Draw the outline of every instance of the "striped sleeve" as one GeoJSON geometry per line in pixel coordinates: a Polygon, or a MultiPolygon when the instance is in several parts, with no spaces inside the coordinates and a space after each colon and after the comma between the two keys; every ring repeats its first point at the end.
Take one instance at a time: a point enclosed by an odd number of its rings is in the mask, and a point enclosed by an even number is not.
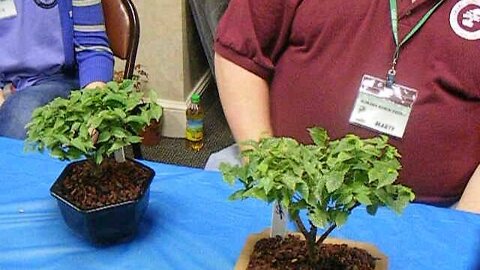
{"type": "Polygon", "coordinates": [[[74,36],[75,55],[79,70],[80,84],[83,87],[92,82],[99,81],[107,82],[113,79],[113,55],[109,45],[105,27],[101,0],[72,0],[72,12],[74,36]]]}

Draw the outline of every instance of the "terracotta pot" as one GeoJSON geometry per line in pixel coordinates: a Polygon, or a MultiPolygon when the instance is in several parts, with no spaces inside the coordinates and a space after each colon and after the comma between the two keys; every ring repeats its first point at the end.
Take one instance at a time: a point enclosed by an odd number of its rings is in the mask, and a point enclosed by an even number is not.
{"type": "Polygon", "coordinates": [[[160,121],[152,120],[150,124],[145,128],[146,129],[139,134],[142,138],[142,144],[144,145],[151,146],[156,145],[160,142],[161,136],[161,119],[160,121]]]}
{"type": "MultiPolygon", "coordinates": [[[[377,258],[375,270],[388,270],[388,258],[377,248],[373,245],[368,243],[360,242],[349,240],[333,238],[327,238],[323,243],[334,244],[346,244],[350,247],[354,247],[358,248],[363,249],[370,253],[373,257],[377,258]]],[[[235,266],[234,270],[246,270],[249,263],[250,257],[253,251],[255,243],[261,239],[270,237],[270,229],[267,229],[262,232],[257,234],[252,234],[248,237],[245,245],[235,266]]],[[[301,233],[290,233],[294,235],[299,235],[303,240],[304,238],[301,233]]]]}
{"type": "Polygon", "coordinates": [[[87,210],[81,210],[71,202],[57,192],[57,188],[76,163],[85,162],[85,159],[68,164],[50,189],[51,195],[57,199],[57,203],[65,222],[72,230],[93,243],[108,244],[125,240],[131,238],[135,233],[142,217],[146,210],[149,202],[149,187],[153,179],[155,172],[150,168],[134,160],[129,160],[136,164],[136,166],[141,166],[149,172],[149,177],[144,188],[137,199],[129,201],[87,210]]]}

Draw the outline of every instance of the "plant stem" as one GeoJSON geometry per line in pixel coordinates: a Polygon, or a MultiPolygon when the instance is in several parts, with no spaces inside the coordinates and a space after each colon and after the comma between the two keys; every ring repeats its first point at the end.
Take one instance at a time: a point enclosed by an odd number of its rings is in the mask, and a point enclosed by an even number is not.
{"type": "Polygon", "coordinates": [[[317,261],[317,256],[316,242],[315,242],[317,231],[317,227],[310,222],[309,222],[311,226],[310,231],[308,231],[299,216],[300,215],[295,215],[297,216],[292,217],[297,227],[304,236],[306,240],[307,244],[308,260],[311,267],[314,268],[315,265],[317,261]]]}
{"type": "Polygon", "coordinates": [[[337,226],[336,224],[332,224],[320,237],[316,242],[317,244],[321,244],[336,227],[337,226]]]}
{"type": "Polygon", "coordinates": [[[87,161],[90,165],[92,168],[92,174],[94,178],[100,178],[100,177],[103,173],[103,172],[102,168],[100,164],[96,164],[92,159],[87,159],[87,161]]]}
{"type": "Polygon", "coordinates": [[[309,232],[307,230],[300,218],[299,215],[296,215],[292,217],[297,227],[307,240],[309,232]]]}

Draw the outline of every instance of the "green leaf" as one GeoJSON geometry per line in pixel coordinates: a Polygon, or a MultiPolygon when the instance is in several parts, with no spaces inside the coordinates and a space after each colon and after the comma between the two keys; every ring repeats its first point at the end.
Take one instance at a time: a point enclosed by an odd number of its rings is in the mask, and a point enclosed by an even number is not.
{"type": "Polygon", "coordinates": [[[118,117],[118,118],[123,119],[127,117],[126,113],[122,110],[118,108],[116,108],[111,112],[118,117]]]}
{"type": "Polygon", "coordinates": [[[337,200],[337,204],[338,203],[342,205],[346,205],[350,203],[351,201],[352,203],[353,198],[354,198],[352,194],[346,193],[348,194],[341,194],[337,200]]]}
{"type": "Polygon", "coordinates": [[[285,186],[288,190],[293,191],[295,191],[297,180],[296,182],[296,178],[288,175],[284,175],[282,179],[282,183],[286,185],[285,186]]]}
{"type": "Polygon", "coordinates": [[[384,186],[393,184],[397,178],[398,177],[398,173],[394,166],[392,166],[391,162],[376,161],[378,162],[374,162],[374,167],[368,172],[369,182],[371,183],[375,181],[378,181],[378,188],[380,188],[384,186]]]}
{"type": "Polygon", "coordinates": [[[335,213],[334,221],[337,226],[339,226],[344,225],[348,218],[349,213],[341,211],[338,211],[333,213],[335,213]]]}
{"type": "Polygon", "coordinates": [[[264,178],[258,181],[263,184],[263,189],[264,187],[265,194],[269,194],[270,192],[273,188],[275,184],[274,180],[270,178],[264,178]]]}
{"type": "Polygon", "coordinates": [[[109,155],[113,153],[118,150],[127,145],[128,144],[122,141],[115,141],[107,151],[108,156],[109,155]]]}
{"type": "Polygon", "coordinates": [[[50,154],[54,157],[58,158],[62,160],[65,159],[66,155],[64,151],[62,149],[58,148],[54,148],[51,152],[50,154]]]}
{"type": "Polygon", "coordinates": [[[350,153],[346,152],[340,152],[338,155],[337,159],[336,160],[337,163],[345,163],[345,161],[347,161],[353,158],[353,157],[350,153]]]}
{"type": "Polygon", "coordinates": [[[343,171],[331,171],[326,177],[327,181],[326,182],[326,188],[328,193],[331,193],[335,191],[341,187],[344,181],[345,172],[343,171]]]}
{"type": "Polygon", "coordinates": [[[225,163],[222,162],[219,166],[219,170],[221,171],[223,176],[223,180],[231,185],[233,185],[236,179],[236,175],[234,170],[233,169],[229,164],[225,163]]]}
{"type": "Polygon", "coordinates": [[[308,130],[313,141],[317,146],[325,147],[329,138],[325,129],[316,127],[312,127],[314,128],[309,128],[308,130]]]}
{"type": "Polygon", "coordinates": [[[97,164],[101,164],[103,160],[103,156],[99,153],[98,152],[95,156],[95,163],[97,164]]]}
{"type": "Polygon", "coordinates": [[[127,139],[128,144],[140,143],[142,142],[142,138],[139,136],[128,136],[127,139]]]}
{"type": "Polygon", "coordinates": [[[114,91],[118,92],[119,91],[119,87],[118,84],[112,81],[113,82],[109,82],[107,83],[107,87],[108,87],[114,91]]]}
{"type": "Polygon", "coordinates": [[[373,205],[368,205],[366,208],[368,214],[373,215],[371,216],[375,215],[378,209],[379,205],[377,204],[371,204],[373,205]]]}
{"type": "Polygon", "coordinates": [[[304,182],[299,182],[301,183],[298,183],[296,187],[297,187],[297,191],[300,196],[300,197],[305,199],[305,201],[309,201],[310,195],[310,190],[308,184],[304,182]]]}
{"type": "Polygon", "coordinates": [[[124,130],[124,129],[118,127],[114,127],[113,129],[112,127],[112,135],[116,137],[117,138],[126,138],[127,136],[127,135],[124,130]]]}
{"type": "Polygon", "coordinates": [[[150,101],[155,103],[157,101],[158,97],[157,93],[156,92],[156,91],[151,90],[149,91],[148,92],[148,97],[150,101]]]}
{"type": "Polygon", "coordinates": [[[316,226],[320,228],[326,228],[330,222],[328,218],[328,214],[320,209],[316,208],[312,213],[311,211],[308,215],[310,221],[316,226]]]}
{"type": "Polygon", "coordinates": [[[257,170],[262,174],[266,174],[266,173],[268,169],[268,163],[266,162],[262,162],[257,166],[257,170]]]}
{"type": "Polygon", "coordinates": [[[93,116],[95,117],[92,117],[88,124],[89,128],[91,128],[95,129],[100,126],[100,125],[104,119],[101,117],[93,116]]]}
{"type": "Polygon", "coordinates": [[[150,109],[150,119],[152,119],[159,120],[163,113],[163,111],[162,107],[156,104],[151,104],[150,109]]]}
{"type": "Polygon", "coordinates": [[[79,138],[74,138],[74,139],[70,141],[70,144],[74,147],[85,153],[87,152],[85,145],[84,141],[83,143],[79,138]]]}
{"type": "Polygon", "coordinates": [[[383,188],[381,189],[374,190],[374,193],[379,200],[379,201],[388,206],[389,206],[393,204],[393,201],[391,197],[383,188]]]}
{"type": "Polygon", "coordinates": [[[290,205],[293,194],[293,191],[287,190],[288,189],[283,189],[282,188],[280,197],[272,198],[270,199],[275,200],[278,198],[280,198],[280,200],[279,200],[282,205],[283,206],[288,209],[290,205]]]}
{"type": "Polygon", "coordinates": [[[61,118],[57,118],[59,119],[56,119],[54,126],[54,129],[58,129],[59,128],[65,124],[65,120],[61,118]]]}
{"type": "Polygon", "coordinates": [[[230,195],[228,199],[231,200],[245,199],[244,198],[244,190],[239,190],[230,195]]]}
{"type": "Polygon", "coordinates": [[[265,192],[262,188],[252,188],[246,191],[245,191],[243,195],[246,197],[250,197],[259,199],[264,201],[268,201],[267,198],[268,198],[265,192]]]}
{"type": "Polygon", "coordinates": [[[112,135],[113,134],[109,131],[104,131],[100,133],[98,139],[97,138],[97,143],[102,143],[107,141],[111,139],[112,135]]]}
{"type": "Polygon", "coordinates": [[[372,205],[372,202],[369,197],[368,194],[364,193],[359,193],[355,195],[355,199],[362,204],[368,206],[368,205],[372,205]]]}
{"type": "Polygon", "coordinates": [[[132,115],[128,117],[127,116],[126,122],[129,123],[135,123],[139,124],[143,126],[145,126],[149,124],[149,121],[144,117],[136,115],[132,115]]]}

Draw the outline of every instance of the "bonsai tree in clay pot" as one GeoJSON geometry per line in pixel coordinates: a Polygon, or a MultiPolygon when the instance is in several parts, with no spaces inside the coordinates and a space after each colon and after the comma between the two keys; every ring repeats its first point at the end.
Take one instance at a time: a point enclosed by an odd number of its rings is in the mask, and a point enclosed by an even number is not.
{"type": "Polygon", "coordinates": [[[31,122],[27,126],[26,150],[49,151],[52,156],[62,160],[76,160],[84,157],[85,159],[68,164],[51,188],[51,193],[57,200],[66,223],[75,231],[96,242],[113,242],[132,236],[142,215],[148,204],[149,187],[154,175],[154,171],[138,162],[123,157],[122,147],[142,141],[139,134],[152,120],[161,118],[163,108],[154,102],[156,98],[154,92],[150,92],[149,102],[143,99],[144,94],[135,90],[133,81],[126,80],[121,83],[110,82],[103,88],[72,91],[68,99],[57,98],[48,104],[34,111],[31,122]]]}
{"type": "MultiPolygon", "coordinates": [[[[386,135],[365,140],[350,134],[340,139],[331,141],[324,129],[312,127],[309,131],[314,145],[304,145],[291,138],[264,138],[257,142],[247,142],[248,150],[242,151],[242,156],[249,161],[242,165],[232,166],[224,163],[220,167],[225,181],[232,185],[238,180],[242,187],[231,195],[230,200],[254,198],[271,203],[276,201],[286,210],[305,240],[306,252],[298,258],[272,255],[270,259],[256,258],[254,263],[250,258],[249,270],[261,265],[265,269],[273,269],[277,266],[287,267],[281,269],[375,269],[373,256],[368,259],[370,266],[358,265],[353,268],[352,264],[341,259],[338,263],[322,256],[324,247],[323,242],[332,231],[346,222],[353,209],[363,204],[369,214],[374,215],[379,207],[386,206],[399,214],[415,196],[409,188],[394,183],[401,167],[399,160],[400,156],[396,148],[388,144],[386,135]],[[300,216],[300,212],[306,212],[308,222],[304,223],[300,216]],[[317,237],[318,228],[326,229],[317,237]],[[288,258],[282,261],[281,257],[288,258]]],[[[276,239],[271,242],[255,245],[270,247],[293,241],[290,236],[285,239],[276,239]]],[[[331,254],[336,252],[327,251],[331,254]]]]}

